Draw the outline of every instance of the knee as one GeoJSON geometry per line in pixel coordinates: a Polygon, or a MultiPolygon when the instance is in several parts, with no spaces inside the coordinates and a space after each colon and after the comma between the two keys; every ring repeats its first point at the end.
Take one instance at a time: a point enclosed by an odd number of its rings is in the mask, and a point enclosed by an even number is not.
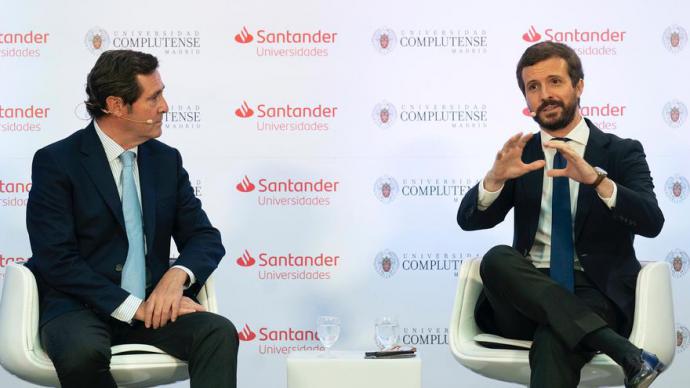
{"type": "Polygon", "coordinates": [[[77,342],[60,353],[51,355],[51,357],[57,371],[61,374],[68,374],[70,375],[82,373],[90,373],[95,370],[101,370],[109,368],[111,356],[110,347],[96,344],[80,343],[77,342]]]}
{"type": "Polygon", "coordinates": [[[234,324],[230,320],[223,316],[207,312],[204,325],[206,334],[212,341],[218,341],[232,347],[236,352],[239,346],[239,338],[237,330],[234,324]]]}
{"type": "Polygon", "coordinates": [[[483,257],[480,266],[480,275],[486,284],[487,279],[495,278],[502,271],[506,269],[506,261],[510,259],[516,252],[512,247],[505,245],[499,245],[490,249],[483,257]]]}

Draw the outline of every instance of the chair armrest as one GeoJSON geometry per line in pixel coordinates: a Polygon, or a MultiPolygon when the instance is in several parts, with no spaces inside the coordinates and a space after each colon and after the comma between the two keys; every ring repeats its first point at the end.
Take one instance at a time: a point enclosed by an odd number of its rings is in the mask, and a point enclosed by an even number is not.
{"type": "Polygon", "coordinates": [[[218,313],[217,300],[215,290],[215,283],[213,274],[211,274],[201,288],[197,296],[197,298],[199,301],[209,312],[218,313]]]}
{"type": "Polygon", "coordinates": [[[668,264],[663,262],[651,262],[644,265],[638,276],[636,288],[636,296],[634,318],[634,322],[630,337],[630,341],[637,346],[656,354],[666,366],[670,365],[675,354],[675,323],[673,307],[672,289],[670,271],[668,264]]]}
{"type": "Polygon", "coordinates": [[[479,295],[482,289],[481,279],[479,275],[480,257],[462,262],[458,277],[458,284],[449,327],[450,334],[449,338],[451,350],[456,357],[461,357],[463,345],[470,341],[474,341],[474,337],[481,333],[474,319],[474,309],[479,295]]]}
{"type": "Polygon", "coordinates": [[[0,303],[0,342],[5,350],[0,352],[0,363],[9,370],[21,369],[25,360],[22,356],[33,351],[36,344],[39,344],[38,329],[39,308],[38,303],[38,292],[35,279],[32,272],[22,264],[10,264],[6,269],[3,287],[2,299],[0,303]]]}

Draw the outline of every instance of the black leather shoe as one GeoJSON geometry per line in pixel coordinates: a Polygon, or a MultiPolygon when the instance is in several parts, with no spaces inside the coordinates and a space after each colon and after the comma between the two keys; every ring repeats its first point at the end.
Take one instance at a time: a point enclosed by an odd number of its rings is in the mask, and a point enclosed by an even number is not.
{"type": "Polygon", "coordinates": [[[657,377],[665,369],[665,365],[660,361],[656,355],[642,350],[640,357],[640,370],[632,376],[626,376],[624,383],[626,388],[648,388],[651,384],[657,377]]]}

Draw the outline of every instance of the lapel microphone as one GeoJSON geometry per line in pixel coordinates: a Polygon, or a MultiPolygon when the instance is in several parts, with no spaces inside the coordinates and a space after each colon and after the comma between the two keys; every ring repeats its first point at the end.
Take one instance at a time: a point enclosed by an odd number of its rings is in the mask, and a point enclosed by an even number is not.
{"type": "MultiPolygon", "coordinates": [[[[128,118],[117,116],[114,115],[114,117],[116,117],[120,119],[136,123],[143,124],[153,125],[154,123],[155,122],[151,119],[148,119],[144,121],[130,119],[128,118]]],[[[105,109],[101,109],[104,113],[108,114],[112,114],[112,113],[105,109]]]]}

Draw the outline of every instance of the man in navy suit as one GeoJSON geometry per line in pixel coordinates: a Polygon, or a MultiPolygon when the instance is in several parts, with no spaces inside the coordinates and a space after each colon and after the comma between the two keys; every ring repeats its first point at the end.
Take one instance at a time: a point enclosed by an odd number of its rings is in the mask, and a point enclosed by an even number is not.
{"type": "Polygon", "coordinates": [[[604,133],[579,114],[579,100],[584,88],[584,76],[579,56],[566,45],[543,41],[528,48],[518,63],[516,77],[529,109],[542,130],[536,134],[516,134],[509,139],[498,153],[492,167],[481,182],[470,190],[463,199],[457,215],[458,224],[465,230],[488,229],[503,221],[510,209],[514,209],[514,237],[512,246],[501,245],[493,248],[484,256],[480,268],[484,287],[475,311],[476,322],[483,331],[512,338],[534,340],[530,351],[531,387],[577,387],[581,368],[600,350],[623,367],[628,387],[647,387],[664,368],[655,356],[632,345],[626,338],[632,327],[636,280],[640,267],[633,246],[634,234],[652,238],[660,233],[664,220],[653,191],[653,183],[643,149],[639,142],[604,133]]]}
{"type": "Polygon", "coordinates": [[[192,387],[236,387],[237,354],[239,342],[235,326],[224,317],[207,312],[194,298],[225,253],[219,231],[213,227],[194,194],[178,151],[154,139],[160,136],[163,115],[168,109],[156,58],[148,54],[126,50],[104,51],[88,75],[86,107],[93,119],[87,127],[36,152],[32,169],[32,184],[27,209],[27,223],[33,255],[28,264],[36,276],[40,298],[40,334],[42,343],[56,368],[62,387],[117,387],[109,370],[111,346],[124,343],[151,344],[180,359],[188,360],[192,387]],[[175,242],[180,254],[173,267],[169,263],[171,237],[175,242]]]}

